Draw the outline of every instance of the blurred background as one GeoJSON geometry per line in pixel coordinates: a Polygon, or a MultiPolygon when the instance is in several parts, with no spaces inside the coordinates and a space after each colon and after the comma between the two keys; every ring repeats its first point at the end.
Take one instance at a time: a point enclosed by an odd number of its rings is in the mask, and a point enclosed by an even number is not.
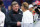
{"type": "Polygon", "coordinates": [[[20,7],[23,2],[28,2],[29,4],[32,4],[33,2],[34,4],[39,3],[38,5],[40,5],[40,0],[0,0],[0,1],[3,1],[5,8],[7,8],[7,10],[9,5],[11,5],[12,2],[14,1],[17,1],[19,3],[20,7]],[[34,3],[35,2],[35,3],[34,3]]]}

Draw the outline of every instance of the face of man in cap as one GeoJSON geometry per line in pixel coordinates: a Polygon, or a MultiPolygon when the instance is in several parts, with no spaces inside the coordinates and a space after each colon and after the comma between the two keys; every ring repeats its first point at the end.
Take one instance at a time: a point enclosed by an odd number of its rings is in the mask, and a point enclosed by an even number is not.
{"type": "Polygon", "coordinates": [[[12,8],[16,13],[18,11],[19,7],[19,5],[17,4],[15,6],[14,4],[12,8]]]}
{"type": "Polygon", "coordinates": [[[31,11],[33,11],[33,7],[32,7],[28,9],[31,11]]]}
{"type": "Polygon", "coordinates": [[[39,11],[40,13],[40,6],[37,7],[39,11]]]}
{"type": "Polygon", "coordinates": [[[33,5],[31,3],[29,6],[29,10],[32,11],[33,9],[33,5]]]}
{"type": "Polygon", "coordinates": [[[40,9],[38,7],[38,9],[40,13],[40,9]]]}

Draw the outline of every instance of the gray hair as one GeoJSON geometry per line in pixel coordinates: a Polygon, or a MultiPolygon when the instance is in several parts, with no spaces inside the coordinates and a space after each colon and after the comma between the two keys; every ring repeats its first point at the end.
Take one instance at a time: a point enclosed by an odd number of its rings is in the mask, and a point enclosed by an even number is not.
{"type": "Polygon", "coordinates": [[[12,6],[18,4],[15,0],[13,3],[12,1],[12,6]]]}

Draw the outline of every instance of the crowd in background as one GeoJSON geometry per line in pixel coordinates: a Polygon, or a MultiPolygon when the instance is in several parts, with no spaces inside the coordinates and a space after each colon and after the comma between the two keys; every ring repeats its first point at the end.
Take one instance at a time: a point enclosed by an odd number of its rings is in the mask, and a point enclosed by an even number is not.
{"type": "MultiPolygon", "coordinates": [[[[2,0],[0,0],[0,17],[1,19],[0,19],[0,27],[21,27],[21,24],[20,23],[22,19],[22,16],[23,16],[23,11],[26,11],[21,9],[27,8],[32,14],[33,15],[33,24],[34,24],[34,27],[40,27],[40,0],[24,0],[24,2],[27,2],[28,3],[28,7],[25,6],[26,5],[26,3],[23,4],[23,1],[21,0],[20,1],[18,0],[18,1],[16,0],[16,1],[15,0],[12,0],[11,5],[8,5],[8,7],[7,8],[5,8],[6,6],[4,4],[2,0]],[[19,3],[21,1],[21,3],[19,3]],[[23,6],[25,7],[23,8],[23,6]],[[14,2],[15,1],[15,2],[14,2]],[[17,1],[17,2],[16,1],[17,1]],[[25,4],[25,5],[24,4],[25,4]],[[3,18],[4,18],[4,19],[3,18]],[[1,21],[2,20],[2,21],[1,21]],[[2,24],[1,23],[2,23],[2,24]],[[20,25],[20,26],[19,26],[20,25]]],[[[31,16],[31,15],[30,16],[31,16]]],[[[32,26],[33,27],[33,26],[32,26]]]]}

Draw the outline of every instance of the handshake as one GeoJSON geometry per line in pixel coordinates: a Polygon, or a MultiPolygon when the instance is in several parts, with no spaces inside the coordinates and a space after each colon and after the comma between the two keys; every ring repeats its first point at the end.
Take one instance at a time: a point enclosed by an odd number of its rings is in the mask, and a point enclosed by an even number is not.
{"type": "Polygon", "coordinates": [[[21,26],[21,22],[18,21],[17,24],[17,26],[21,26]]]}

